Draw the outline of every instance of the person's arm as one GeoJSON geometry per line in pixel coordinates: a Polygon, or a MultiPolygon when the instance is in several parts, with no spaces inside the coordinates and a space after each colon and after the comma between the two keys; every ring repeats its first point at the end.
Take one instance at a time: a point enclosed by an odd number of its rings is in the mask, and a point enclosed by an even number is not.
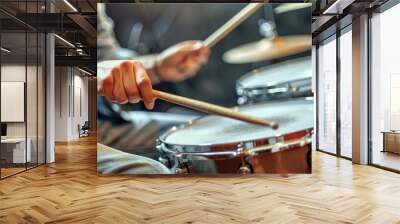
{"type": "Polygon", "coordinates": [[[101,81],[105,79],[106,77],[111,71],[113,67],[117,66],[125,61],[137,61],[143,64],[143,66],[146,70],[153,85],[158,83],[161,81],[160,77],[157,72],[155,67],[157,58],[157,57],[156,53],[152,55],[147,55],[136,57],[131,60],[108,60],[97,63],[98,75],[97,73],[98,83],[98,90],[100,87],[101,81]]]}
{"type": "Polygon", "coordinates": [[[132,60],[118,60],[104,61],[97,64],[98,76],[98,95],[104,96],[112,102],[123,104],[130,102],[138,102],[141,98],[148,109],[152,109],[154,105],[154,101],[152,91],[152,84],[161,80],[170,81],[180,81],[191,77],[197,73],[201,66],[208,62],[209,51],[208,47],[204,46],[202,42],[198,41],[185,41],[167,49],[158,55],[150,55],[136,58],[132,60]]]}
{"type": "Polygon", "coordinates": [[[152,91],[152,84],[148,73],[141,62],[134,60],[122,61],[116,60],[118,61],[105,61],[97,64],[98,78],[98,95],[106,97],[108,101],[122,104],[131,103],[137,103],[142,99],[147,109],[154,108],[154,99],[152,91]]]}

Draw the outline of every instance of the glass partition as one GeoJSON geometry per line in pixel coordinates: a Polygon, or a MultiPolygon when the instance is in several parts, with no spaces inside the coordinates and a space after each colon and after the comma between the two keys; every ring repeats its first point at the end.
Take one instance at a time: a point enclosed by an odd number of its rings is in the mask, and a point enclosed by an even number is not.
{"type": "Polygon", "coordinates": [[[26,82],[27,68],[26,63],[27,59],[26,36],[26,32],[14,32],[6,33],[2,32],[1,37],[2,54],[1,61],[1,121],[3,128],[1,144],[2,168],[1,172],[3,177],[11,175],[22,171],[26,169],[26,162],[30,162],[31,152],[27,143],[26,109],[26,82]]]}
{"type": "Polygon", "coordinates": [[[27,79],[26,83],[27,87],[26,101],[27,123],[27,140],[28,146],[27,148],[30,152],[30,157],[27,164],[28,168],[32,167],[37,165],[38,149],[38,141],[37,137],[38,131],[38,93],[38,65],[37,67],[38,59],[38,51],[37,47],[38,43],[38,36],[36,32],[27,32],[27,50],[28,54],[27,69],[27,79]]]}
{"type": "Polygon", "coordinates": [[[319,46],[317,51],[318,55],[318,82],[317,86],[318,90],[318,99],[317,103],[318,111],[318,150],[336,154],[336,134],[337,130],[336,125],[336,79],[337,75],[336,70],[336,36],[333,36],[319,46]]]}
{"type": "MultiPolygon", "coordinates": [[[[46,55],[45,48],[45,35],[36,29],[13,17],[13,15],[0,12],[0,45],[1,49],[0,66],[0,94],[1,92],[0,103],[1,141],[0,148],[0,179],[29,169],[45,162],[45,67],[44,68],[46,55]]],[[[39,7],[41,1],[28,2],[28,8],[26,4],[28,1],[11,2],[0,2],[0,7],[16,10],[17,16],[21,18],[27,13],[37,13],[43,11],[43,7],[39,7]]]]}
{"type": "MultiPolygon", "coordinates": [[[[45,89],[43,72],[44,72],[43,66],[45,65],[45,35],[39,31],[28,27],[27,30],[27,53],[28,51],[27,69],[27,141],[31,148],[31,161],[27,164],[28,168],[36,166],[44,162],[45,145],[44,144],[44,104],[45,94],[44,96],[45,89]]],[[[32,2],[27,2],[27,13],[43,13],[45,9],[43,8],[45,4],[43,1],[36,1],[32,2]]],[[[33,19],[39,19],[36,15],[33,19]]],[[[35,21],[37,24],[39,21],[35,21]]]]}

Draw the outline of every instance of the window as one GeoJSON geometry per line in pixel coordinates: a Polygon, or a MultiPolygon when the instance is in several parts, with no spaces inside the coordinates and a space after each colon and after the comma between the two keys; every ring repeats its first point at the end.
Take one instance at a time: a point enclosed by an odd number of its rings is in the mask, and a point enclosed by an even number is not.
{"type": "Polygon", "coordinates": [[[337,130],[336,125],[336,78],[337,74],[336,69],[336,36],[333,36],[324,43],[320,44],[318,50],[318,82],[317,86],[318,90],[318,99],[317,103],[318,109],[318,149],[324,151],[331,153],[336,153],[336,134],[337,130]]]}
{"type": "Polygon", "coordinates": [[[351,25],[342,31],[340,38],[340,98],[340,155],[348,158],[352,158],[352,38],[351,25]]]}
{"type": "Polygon", "coordinates": [[[370,118],[371,122],[370,129],[372,144],[371,162],[376,165],[386,167],[391,169],[400,170],[400,132],[400,106],[399,102],[400,90],[400,66],[398,54],[400,51],[400,46],[398,42],[400,38],[400,32],[392,27],[398,27],[398,21],[400,21],[400,5],[397,5],[379,14],[375,14],[371,19],[371,77],[370,118]]]}

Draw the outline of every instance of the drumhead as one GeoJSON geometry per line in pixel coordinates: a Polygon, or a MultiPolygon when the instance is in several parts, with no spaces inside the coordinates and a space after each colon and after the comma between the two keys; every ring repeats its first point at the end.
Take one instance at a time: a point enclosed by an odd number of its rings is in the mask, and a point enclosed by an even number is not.
{"type": "Polygon", "coordinates": [[[311,58],[309,57],[299,59],[278,64],[257,69],[245,75],[237,81],[238,85],[243,88],[246,88],[269,87],[297,80],[307,79],[311,79],[312,73],[311,58]]]}
{"type": "Polygon", "coordinates": [[[181,127],[171,129],[166,133],[160,137],[161,141],[167,144],[176,145],[187,145],[191,146],[195,145],[202,146],[209,145],[226,144],[240,142],[245,142],[260,139],[287,134],[310,129],[313,127],[313,98],[302,99],[280,102],[274,102],[240,107],[240,111],[247,114],[271,120],[279,123],[280,127],[276,130],[266,127],[247,123],[219,116],[213,115],[207,116],[197,119],[190,123],[181,127]]]}

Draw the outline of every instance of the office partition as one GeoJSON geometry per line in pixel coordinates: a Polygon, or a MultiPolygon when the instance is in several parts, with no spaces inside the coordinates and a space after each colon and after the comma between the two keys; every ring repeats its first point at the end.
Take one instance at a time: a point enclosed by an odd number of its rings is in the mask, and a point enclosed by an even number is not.
{"type": "Polygon", "coordinates": [[[0,26],[0,45],[1,49],[0,64],[0,102],[0,122],[4,128],[0,146],[0,179],[5,178],[45,163],[45,116],[45,96],[46,88],[45,79],[46,75],[45,62],[46,57],[45,44],[45,33],[33,27],[26,22],[28,13],[40,13],[46,11],[42,8],[44,1],[2,1],[0,4],[0,15],[1,19],[0,26]],[[7,12],[11,7],[16,11],[17,15],[7,12]]]}

